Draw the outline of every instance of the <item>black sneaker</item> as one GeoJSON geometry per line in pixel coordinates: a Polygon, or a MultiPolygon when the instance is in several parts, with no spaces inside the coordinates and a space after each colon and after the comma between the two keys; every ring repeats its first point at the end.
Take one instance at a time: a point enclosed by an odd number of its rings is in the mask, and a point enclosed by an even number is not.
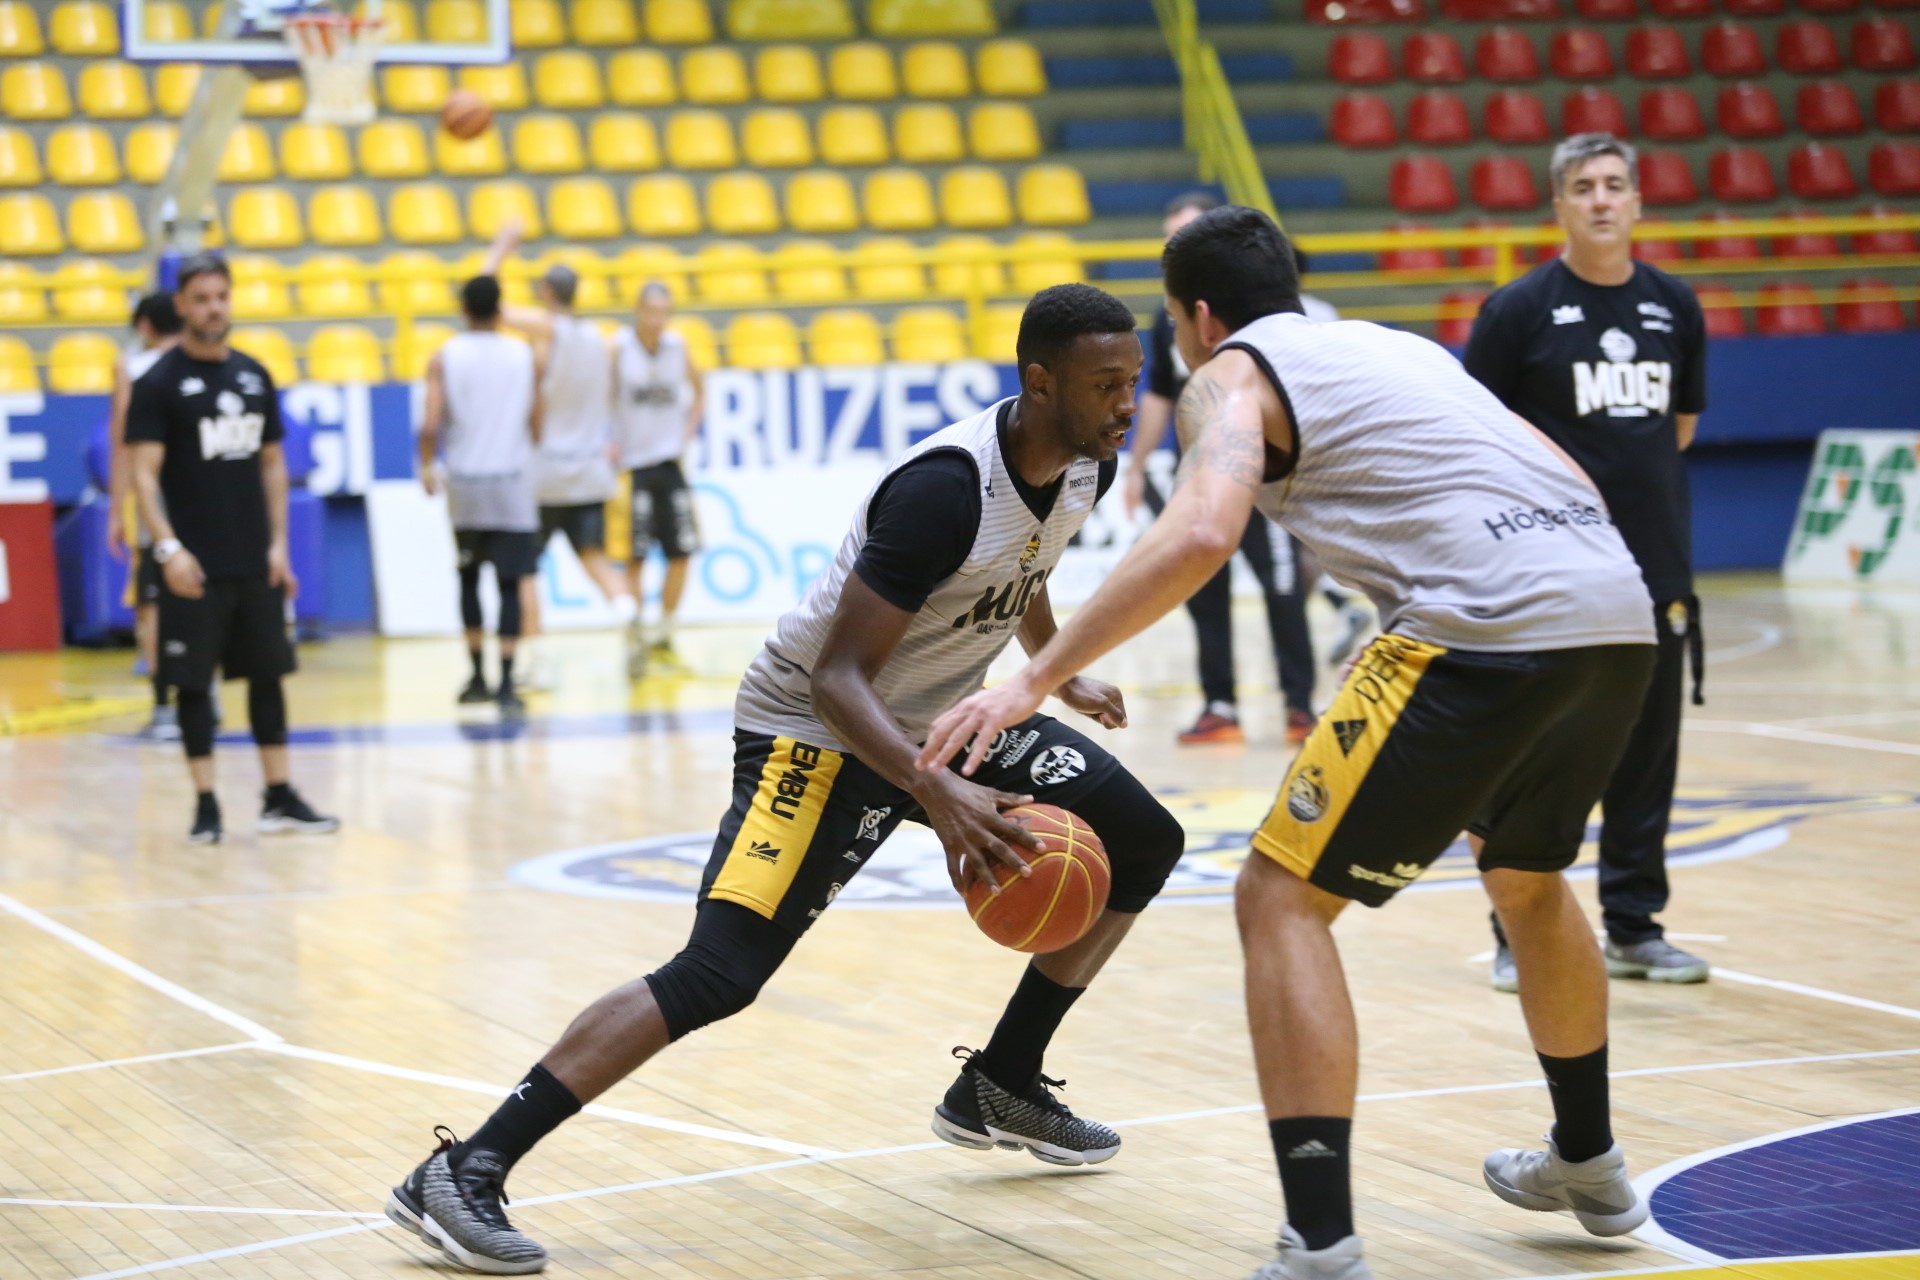
{"type": "Polygon", "coordinates": [[[441,1140],[434,1153],[391,1191],[385,1209],[388,1218],[444,1252],[455,1264],[484,1274],[517,1275],[542,1271],[548,1258],[545,1249],[515,1229],[505,1215],[504,1167],[497,1153],[486,1150],[469,1150],[457,1164],[453,1163],[454,1136],[444,1128],[435,1128],[441,1140]]]}
{"type": "Polygon", "coordinates": [[[202,798],[197,802],[194,821],[188,837],[189,842],[195,844],[219,844],[223,838],[223,830],[221,812],[217,801],[210,795],[202,798]]]}
{"type": "Polygon", "coordinates": [[[475,704],[491,702],[496,696],[481,676],[473,676],[461,690],[456,701],[461,704],[475,704]]]}
{"type": "Polygon", "coordinates": [[[978,1065],[976,1052],[957,1046],[952,1053],[965,1061],[962,1071],[934,1112],[931,1130],[944,1141],[970,1149],[987,1150],[997,1146],[1011,1150],[1025,1149],[1042,1162],[1071,1166],[1104,1162],[1118,1153],[1122,1140],[1115,1130],[1075,1115],[1050,1092],[1066,1084],[1039,1074],[1020,1092],[1009,1091],[987,1077],[978,1065]]]}
{"type": "Polygon", "coordinates": [[[277,798],[271,789],[264,794],[263,809],[257,825],[258,831],[264,834],[287,833],[305,833],[322,834],[337,831],[341,825],[339,818],[318,814],[291,786],[287,786],[277,798]]]}
{"type": "Polygon", "coordinates": [[[517,688],[513,684],[503,683],[498,690],[496,701],[501,714],[506,717],[519,717],[526,715],[526,705],[517,688]]]}

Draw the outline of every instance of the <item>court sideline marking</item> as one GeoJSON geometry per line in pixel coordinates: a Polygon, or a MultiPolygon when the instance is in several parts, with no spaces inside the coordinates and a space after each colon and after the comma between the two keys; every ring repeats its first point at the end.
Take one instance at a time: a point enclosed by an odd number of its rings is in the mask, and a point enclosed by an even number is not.
{"type": "Polygon", "coordinates": [[[1683,731],[1733,734],[1902,755],[1920,756],[1920,744],[1884,739],[1870,739],[1764,723],[1694,719],[1690,717],[1684,720],[1683,731]]]}

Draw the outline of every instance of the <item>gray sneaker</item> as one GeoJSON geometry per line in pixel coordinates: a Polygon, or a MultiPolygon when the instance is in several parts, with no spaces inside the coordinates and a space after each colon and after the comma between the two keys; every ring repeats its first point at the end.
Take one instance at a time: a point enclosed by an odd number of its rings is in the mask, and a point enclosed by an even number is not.
{"type": "Polygon", "coordinates": [[[1283,1225],[1277,1245],[1278,1257],[1251,1274],[1246,1280],[1372,1280],[1373,1275],[1362,1255],[1361,1242],[1357,1236],[1350,1236],[1322,1250],[1308,1250],[1298,1233],[1289,1225],[1283,1225]]]}
{"type": "Polygon", "coordinates": [[[1492,989],[1504,993],[1517,993],[1519,983],[1517,970],[1510,947],[1503,943],[1497,943],[1491,965],[1490,978],[1492,989]]]}
{"type": "Polygon", "coordinates": [[[1700,983],[1708,980],[1710,969],[1708,962],[1673,945],[1662,936],[1636,943],[1622,945],[1609,941],[1605,947],[1605,959],[1609,976],[1617,978],[1635,978],[1668,983],[1700,983]]]}
{"type": "Polygon", "coordinates": [[[996,1146],[1011,1150],[1025,1149],[1041,1161],[1057,1165],[1074,1166],[1104,1162],[1118,1153],[1122,1140],[1114,1130],[1096,1122],[1076,1116],[1050,1092],[1066,1082],[1039,1076],[1026,1088],[1016,1094],[988,1078],[976,1064],[974,1051],[956,1047],[953,1056],[965,1058],[965,1066],[933,1114],[932,1131],[945,1142],[975,1150],[989,1150],[996,1146]]]}
{"type": "Polygon", "coordinates": [[[437,1128],[442,1145],[389,1194],[385,1216],[444,1252],[454,1263],[469,1270],[492,1275],[532,1274],[543,1269],[548,1259],[544,1248],[515,1229],[505,1216],[504,1170],[495,1152],[470,1150],[456,1168],[450,1164],[453,1135],[437,1128]]]}
{"type": "Polygon", "coordinates": [[[1572,1213],[1590,1234],[1606,1237],[1624,1235],[1638,1228],[1648,1217],[1648,1209],[1628,1178],[1624,1156],[1617,1143],[1603,1154],[1577,1164],[1563,1160],[1549,1135],[1546,1150],[1500,1149],[1487,1156],[1482,1171],[1487,1185],[1501,1200],[1532,1211],[1572,1213]]]}
{"type": "Polygon", "coordinates": [[[136,736],[142,740],[167,743],[178,742],[181,738],[177,709],[171,705],[154,707],[149,722],[138,731],[136,736]]]}

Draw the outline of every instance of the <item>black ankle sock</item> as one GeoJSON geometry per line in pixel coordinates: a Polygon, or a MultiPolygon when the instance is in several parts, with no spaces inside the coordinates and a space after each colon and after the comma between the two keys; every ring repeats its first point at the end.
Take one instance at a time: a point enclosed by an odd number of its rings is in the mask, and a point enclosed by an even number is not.
{"type": "Polygon", "coordinates": [[[1298,1232],[1310,1250],[1324,1249],[1353,1234],[1349,1155],[1351,1118],[1308,1116],[1269,1120],[1269,1130],[1279,1169],[1288,1223],[1298,1232]]]}
{"type": "Polygon", "coordinates": [[[277,805],[290,800],[295,796],[290,782],[268,783],[265,790],[265,800],[268,805],[277,805]]]}
{"type": "Polygon", "coordinates": [[[151,684],[155,708],[163,708],[169,706],[170,692],[169,687],[161,677],[157,674],[152,677],[151,684]]]}
{"type": "Polygon", "coordinates": [[[449,1159],[458,1162],[471,1150],[481,1149],[497,1152],[508,1170],[536,1144],[561,1124],[581,1110],[582,1105],[572,1092],[542,1065],[536,1064],[521,1083],[502,1103],[489,1119],[466,1141],[455,1145],[449,1159]]]}
{"type": "Polygon", "coordinates": [[[1554,1143],[1563,1159],[1575,1163],[1606,1153],[1614,1143],[1611,1134],[1607,1044],[1595,1051],[1576,1058],[1557,1058],[1537,1054],[1549,1085],[1555,1117],[1554,1143]]]}
{"type": "Polygon", "coordinates": [[[196,793],[196,803],[197,811],[202,814],[210,813],[217,815],[219,811],[219,807],[216,795],[211,791],[204,791],[196,793]]]}
{"type": "Polygon", "coordinates": [[[510,655],[503,655],[500,660],[501,673],[500,678],[500,688],[505,689],[513,687],[513,675],[514,657],[510,655]]]}
{"type": "Polygon", "coordinates": [[[476,681],[484,682],[484,657],[483,650],[478,648],[469,649],[469,655],[472,672],[472,678],[476,681]]]}
{"type": "Polygon", "coordinates": [[[1048,978],[1036,965],[1030,963],[976,1065],[994,1082],[1009,1090],[1023,1090],[1040,1072],[1044,1052],[1058,1027],[1084,989],[1067,987],[1048,978]]]}

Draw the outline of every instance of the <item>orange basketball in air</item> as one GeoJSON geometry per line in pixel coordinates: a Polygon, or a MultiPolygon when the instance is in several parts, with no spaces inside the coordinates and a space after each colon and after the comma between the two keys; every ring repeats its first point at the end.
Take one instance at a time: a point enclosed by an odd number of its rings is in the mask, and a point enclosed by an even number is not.
{"type": "Polygon", "coordinates": [[[1050,953],[1076,942],[1090,931],[1107,904],[1110,885],[1110,865],[1102,844],[1089,825],[1078,816],[1051,804],[1031,804],[1004,810],[1005,817],[1026,827],[1045,843],[1042,849],[1022,849],[1032,874],[1022,879],[1012,867],[996,862],[992,871],[1003,890],[996,896],[977,881],[968,887],[966,899],[972,919],[987,936],[1010,949],[1031,953],[1050,953]]]}
{"type": "Polygon", "coordinates": [[[441,126],[456,138],[465,140],[477,137],[489,127],[492,121],[492,108],[476,93],[467,89],[455,89],[448,97],[441,111],[441,126]]]}

